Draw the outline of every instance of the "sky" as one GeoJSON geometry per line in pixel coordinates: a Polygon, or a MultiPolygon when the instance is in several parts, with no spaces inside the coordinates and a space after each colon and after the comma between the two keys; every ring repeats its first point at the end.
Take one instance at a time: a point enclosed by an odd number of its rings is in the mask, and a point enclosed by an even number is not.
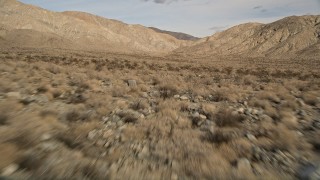
{"type": "Polygon", "coordinates": [[[129,24],[140,24],[149,27],[155,27],[166,30],[188,33],[194,36],[201,37],[208,36],[241,23],[254,22],[269,23],[287,16],[312,14],[316,15],[320,15],[320,0],[20,0],[21,2],[38,6],[49,10],[58,11],[81,11],[90,13],[108,18],[122,21],[129,24]]]}

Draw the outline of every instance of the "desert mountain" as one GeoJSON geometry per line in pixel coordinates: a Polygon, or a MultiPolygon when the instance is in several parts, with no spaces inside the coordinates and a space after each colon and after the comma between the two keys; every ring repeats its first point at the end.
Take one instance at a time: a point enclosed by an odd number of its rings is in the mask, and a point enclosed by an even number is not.
{"type": "Polygon", "coordinates": [[[200,39],[200,38],[192,36],[192,35],[187,34],[179,32],[175,32],[163,30],[153,27],[148,27],[151,29],[157,32],[161,33],[168,34],[178,39],[182,40],[186,40],[195,41],[200,39]]]}
{"type": "Polygon", "coordinates": [[[24,4],[14,0],[0,0],[0,45],[9,46],[62,48],[77,49],[83,49],[130,52],[166,52],[171,51],[189,42],[182,41],[166,34],[156,32],[146,27],[139,25],[129,25],[116,20],[112,20],[89,14],[80,12],[53,12],[33,6],[24,4]]]}
{"type": "Polygon", "coordinates": [[[310,56],[310,55],[319,57],[320,53],[320,15],[314,16],[309,15],[307,16],[293,16],[285,18],[269,24],[249,23],[236,26],[222,32],[217,33],[204,39],[199,40],[195,45],[178,49],[176,52],[183,54],[203,55],[207,56],[216,55],[238,55],[261,56],[270,56],[293,55],[302,54],[310,56]]]}

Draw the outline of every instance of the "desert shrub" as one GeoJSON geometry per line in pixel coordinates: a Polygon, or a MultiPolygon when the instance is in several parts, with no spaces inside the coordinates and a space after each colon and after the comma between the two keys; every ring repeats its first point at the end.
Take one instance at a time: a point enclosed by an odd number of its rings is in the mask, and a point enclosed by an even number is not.
{"type": "Polygon", "coordinates": [[[201,114],[202,112],[205,116],[206,115],[207,118],[211,120],[215,120],[214,119],[217,109],[217,107],[215,105],[207,103],[203,103],[205,104],[202,104],[202,110],[201,114]]]}
{"type": "Polygon", "coordinates": [[[235,128],[219,128],[212,131],[207,131],[203,137],[203,139],[213,143],[221,144],[222,143],[227,143],[232,140],[238,138],[240,135],[239,129],[235,128]]]}
{"type": "Polygon", "coordinates": [[[245,119],[245,116],[241,115],[237,113],[234,113],[229,110],[228,110],[222,109],[224,110],[220,110],[215,116],[215,122],[217,126],[222,127],[235,127],[239,126],[241,122],[245,119]]]}
{"type": "Polygon", "coordinates": [[[130,110],[124,110],[117,113],[117,115],[126,123],[134,123],[138,120],[140,115],[138,114],[140,113],[130,110]]]}
{"type": "Polygon", "coordinates": [[[112,96],[115,97],[122,97],[126,95],[128,91],[127,88],[118,86],[115,86],[112,90],[112,96]]]}
{"type": "Polygon", "coordinates": [[[51,65],[48,65],[46,69],[51,73],[53,74],[57,74],[61,73],[61,68],[58,66],[53,64],[49,64],[51,65]]]}
{"type": "Polygon", "coordinates": [[[210,99],[215,102],[226,101],[228,100],[228,95],[226,91],[220,90],[218,90],[216,91],[211,94],[212,96],[210,99]]]}
{"type": "Polygon", "coordinates": [[[274,93],[272,92],[264,91],[262,92],[257,94],[256,97],[257,99],[264,100],[268,100],[273,102],[278,103],[280,102],[280,98],[274,93]]]}
{"type": "Polygon", "coordinates": [[[86,102],[87,98],[87,97],[82,94],[76,93],[77,94],[72,94],[69,98],[69,103],[71,103],[75,104],[82,103],[86,102]]]}
{"type": "Polygon", "coordinates": [[[86,80],[87,78],[85,74],[76,73],[75,72],[71,78],[70,77],[69,84],[71,86],[75,86],[81,89],[88,89],[89,87],[89,85],[86,80]]]}
{"type": "Polygon", "coordinates": [[[246,85],[252,85],[256,83],[256,77],[255,76],[247,75],[243,77],[243,83],[246,85]]]}
{"type": "Polygon", "coordinates": [[[143,99],[139,99],[137,100],[136,100],[129,105],[130,108],[134,110],[142,110],[147,108],[148,107],[148,103],[144,100],[143,99]]]}
{"type": "Polygon", "coordinates": [[[8,119],[8,115],[6,114],[0,114],[0,125],[4,125],[7,124],[8,119]]]}
{"type": "Polygon", "coordinates": [[[163,99],[170,98],[176,94],[177,94],[178,90],[178,89],[175,85],[171,84],[163,84],[159,86],[160,95],[163,99]]]}
{"type": "Polygon", "coordinates": [[[239,139],[235,139],[230,142],[229,143],[230,148],[234,149],[235,152],[238,158],[246,158],[250,159],[252,155],[252,151],[253,145],[247,139],[241,138],[237,138],[239,139]]]}
{"type": "Polygon", "coordinates": [[[0,155],[1,153],[0,160],[0,170],[1,170],[6,167],[13,163],[17,163],[17,161],[19,161],[20,156],[18,147],[17,147],[12,143],[0,143],[0,155]]]}
{"type": "Polygon", "coordinates": [[[315,106],[319,101],[318,98],[317,94],[314,92],[307,92],[302,95],[302,99],[309,105],[315,106]]]}

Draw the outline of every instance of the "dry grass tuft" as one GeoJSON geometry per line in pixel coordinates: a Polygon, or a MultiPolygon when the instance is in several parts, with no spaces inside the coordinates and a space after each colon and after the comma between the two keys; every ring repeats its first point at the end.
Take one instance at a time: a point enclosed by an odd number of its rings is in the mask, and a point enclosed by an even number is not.
{"type": "Polygon", "coordinates": [[[217,126],[222,127],[236,127],[240,126],[240,124],[245,118],[244,116],[230,111],[231,110],[222,109],[224,110],[220,110],[215,116],[215,122],[217,126]]]}

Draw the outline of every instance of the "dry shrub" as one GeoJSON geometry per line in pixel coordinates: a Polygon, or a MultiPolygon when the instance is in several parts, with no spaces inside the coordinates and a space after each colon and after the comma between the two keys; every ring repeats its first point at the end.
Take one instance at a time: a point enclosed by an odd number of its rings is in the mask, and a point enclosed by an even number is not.
{"type": "Polygon", "coordinates": [[[224,90],[218,90],[214,92],[210,95],[212,95],[211,100],[217,102],[223,101],[227,101],[229,99],[228,96],[227,92],[224,90]]]}
{"type": "Polygon", "coordinates": [[[249,101],[249,105],[255,107],[259,108],[263,108],[266,115],[267,115],[274,119],[278,119],[279,117],[279,115],[277,109],[272,106],[269,101],[257,99],[258,98],[253,98],[249,101]]]}
{"type": "Polygon", "coordinates": [[[239,129],[235,128],[217,128],[219,129],[215,129],[212,131],[207,131],[205,135],[204,134],[203,139],[213,143],[221,144],[222,143],[227,143],[232,140],[237,138],[240,136],[240,132],[239,129]]]}
{"type": "Polygon", "coordinates": [[[137,112],[130,110],[122,110],[124,111],[120,111],[116,114],[126,123],[133,123],[137,122],[140,117],[140,114],[137,112]]]}
{"type": "Polygon", "coordinates": [[[53,64],[51,64],[47,66],[46,69],[53,74],[57,74],[61,73],[62,69],[60,66],[53,64]]]}
{"type": "Polygon", "coordinates": [[[271,134],[270,139],[272,139],[273,145],[274,146],[270,149],[277,149],[287,151],[295,150],[297,147],[302,142],[298,139],[298,135],[295,132],[288,129],[288,128],[281,124],[277,125],[279,126],[275,126],[271,134]]]}
{"type": "Polygon", "coordinates": [[[254,85],[256,83],[257,79],[255,76],[249,75],[247,75],[243,77],[243,83],[246,85],[254,85]]]}
{"type": "Polygon", "coordinates": [[[235,152],[238,158],[244,158],[251,159],[252,154],[252,150],[253,146],[247,139],[241,138],[237,138],[239,139],[235,139],[230,142],[229,143],[230,148],[234,149],[235,152]]]}
{"type": "Polygon", "coordinates": [[[223,143],[217,148],[219,149],[219,153],[220,153],[222,157],[231,163],[235,162],[238,158],[238,156],[236,152],[236,149],[235,149],[228,144],[227,143],[223,143]]]}
{"type": "Polygon", "coordinates": [[[243,120],[245,120],[245,116],[235,113],[231,112],[230,110],[222,109],[215,115],[215,122],[217,126],[222,127],[238,127],[243,120]]]}
{"type": "Polygon", "coordinates": [[[294,129],[298,128],[299,125],[298,120],[294,115],[294,114],[295,113],[286,111],[282,111],[280,112],[281,122],[289,129],[294,129]]]}
{"type": "Polygon", "coordinates": [[[112,90],[112,96],[115,97],[121,97],[125,96],[128,92],[128,89],[125,87],[115,86],[112,90]]]}
{"type": "Polygon", "coordinates": [[[175,85],[171,83],[166,83],[168,84],[163,84],[159,85],[158,90],[159,88],[160,94],[160,96],[164,99],[170,98],[174,96],[176,93],[177,95],[178,89],[179,88],[175,85]]]}
{"type": "Polygon", "coordinates": [[[201,114],[202,113],[210,120],[216,120],[214,119],[216,114],[218,110],[218,109],[215,105],[207,103],[203,103],[202,106],[202,110],[201,114]]]}
{"type": "Polygon", "coordinates": [[[0,102],[0,125],[5,125],[9,124],[12,116],[16,114],[16,112],[23,108],[23,106],[15,100],[8,100],[0,102]]]}
{"type": "Polygon", "coordinates": [[[8,166],[13,163],[17,163],[17,162],[20,158],[21,154],[20,154],[17,146],[12,143],[0,143],[0,155],[1,153],[0,160],[0,171],[4,168],[8,166]]]}
{"type": "Polygon", "coordinates": [[[307,92],[302,95],[302,99],[309,105],[314,106],[319,102],[318,96],[319,98],[319,93],[315,92],[314,92],[310,91],[312,92],[307,92]]]}
{"type": "Polygon", "coordinates": [[[28,113],[30,114],[22,114],[12,119],[10,126],[6,133],[6,138],[5,136],[1,135],[4,139],[11,142],[15,142],[18,146],[22,147],[26,147],[33,146],[38,143],[39,143],[41,136],[45,134],[55,134],[61,131],[65,131],[65,125],[61,124],[57,119],[51,116],[45,117],[41,117],[36,114],[28,113]],[[19,133],[16,133],[17,129],[19,129],[19,133]]]}
{"type": "Polygon", "coordinates": [[[74,86],[79,88],[85,90],[89,88],[89,84],[87,83],[87,79],[88,79],[86,75],[82,73],[75,73],[71,74],[71,79],[70,77],[69,84],[70,86],[74,86]]]}
{"type": "Polygon", "coordinates": [[[147,101],[143,99],[139,99],[134,101],[128,106],[132,109],[135,110],[141,110],[145,109],[149,107],[149,105],[147,101]]]}
{"type": "Polygon", "coordinates": [[[257,99],[262,100],[269,100],[273,102],[278,103],[280,102],[280,98],[274,93],[272,92],[264,91],[262,92],[257,94],[256,97],[257,99]]]}
{"type": "Polygon", "coordinates": [[[185,174],[190,175],[192,179],[212,179],[213,177],[217,179],[231,179],[231,168],[229,163],[224,159],[223,159],[221,155],[213,152],[210,156],[206,155],[190,156],[189,157],[182,165],[182,171],[187,173],[185,174]]]}

